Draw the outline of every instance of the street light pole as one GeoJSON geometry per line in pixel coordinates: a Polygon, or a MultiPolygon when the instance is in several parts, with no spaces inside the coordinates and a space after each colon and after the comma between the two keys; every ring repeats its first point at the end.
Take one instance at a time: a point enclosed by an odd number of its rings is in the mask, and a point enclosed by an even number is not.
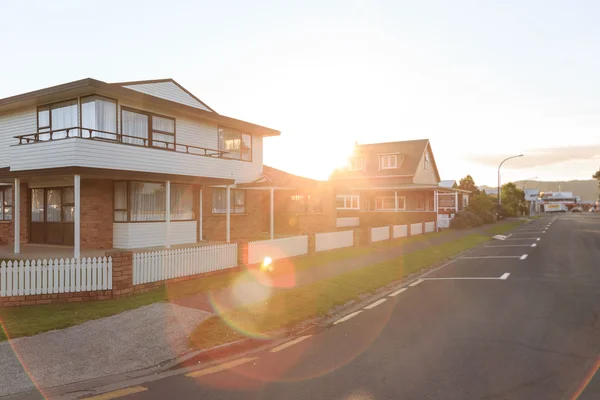
{"type": "Polygon", "coordinates": [[[524,154],[519,154],[521,155],[512,156],[505,159],[499,164],[498,171],[498,192],[497,213],[497,217],[496,221],[498,220],[500,216],[501,200],[501,185],[500,170],[502,165],[508,160],[515,158],[522,157],[523,155],[524,154]]]}

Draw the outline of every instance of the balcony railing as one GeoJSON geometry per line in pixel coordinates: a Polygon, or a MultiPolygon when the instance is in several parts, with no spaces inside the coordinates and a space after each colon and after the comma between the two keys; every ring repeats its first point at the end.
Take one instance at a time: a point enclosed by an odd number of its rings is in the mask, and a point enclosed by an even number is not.
{"type": "Polygon", "coordinates": [[[139,147],[146,147],[155,149],[188,154],[201,156],[223,158],[229,152],[190,145],[170,142],[122,134],[81,127],[72,127],[51,131],[34,133],[15,136],[13,137],[19,140],[19,145],[23,145],[43,142],[64,140],[78,138],[93,140],[104,141],[139,147]]]}

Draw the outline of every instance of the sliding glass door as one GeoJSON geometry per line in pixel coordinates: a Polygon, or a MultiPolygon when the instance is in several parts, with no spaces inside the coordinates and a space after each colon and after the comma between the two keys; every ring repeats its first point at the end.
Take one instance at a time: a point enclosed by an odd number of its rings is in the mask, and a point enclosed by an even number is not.
{"type": "Polygon", "coordinates": [[[73,223],[74,207],[73,187],[67,187],[65,188],[45,188],[31,189],[31,200],[30,241],[33,243],[39,243],[65,245],[73,245],[74,241],[74,227],[73,223]]]}

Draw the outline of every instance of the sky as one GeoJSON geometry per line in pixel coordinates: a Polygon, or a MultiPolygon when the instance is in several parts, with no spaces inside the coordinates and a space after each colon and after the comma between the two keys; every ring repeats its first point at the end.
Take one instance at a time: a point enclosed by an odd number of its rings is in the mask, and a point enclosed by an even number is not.
{"type": "Polygon", "coordinates": [[[264,164],[316,179],[326,179],[334,168],[343,165],[354,144],[429,138],[442,179],[457,179],[470,173],[478,184],[496,185],[498,163],[505,157],[521,153],[525,156],[506,162],[502,168],[502,181],[527,179],[552,180],[589,179],[600,166],[600,21],[600,2],[592,1],[346,1],[124,1],[0,1],[0,98],[88,77],[108,82],[165,78],[173,78],[221,114],[277,129],[282,136],[265,139],[264,164]]]}

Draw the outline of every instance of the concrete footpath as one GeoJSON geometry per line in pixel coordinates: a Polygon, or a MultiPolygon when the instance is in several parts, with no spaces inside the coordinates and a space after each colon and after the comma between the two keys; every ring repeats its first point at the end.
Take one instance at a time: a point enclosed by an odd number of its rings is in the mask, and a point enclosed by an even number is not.
{"type": "Polygon", "coordinates": [[[199,294],[175,300],[171,303],[158,303],[132,310],[113,316],[87,322],[74,327],[0,343],[0,370],[2,374],[0,381],[0,396],[35,390],[35,386],[46,388],[152,367],[187,353],[191,350],[188,343],[189,334],[202,321],[219,310],[259,301],[280,290],[309,284],[367,266],[397,258],[401,255],[425,249],[476,233],[485,233],[489,226],[479,228],[449,232],[424,238],[416,242],[376,248],[374,252],[352,258],[294,271],[293,261],[277,261],[277,267],[287,270],[282,273],[275,274],[268,284],[248,277],[232,287],[205,294],[199,294]]]}

